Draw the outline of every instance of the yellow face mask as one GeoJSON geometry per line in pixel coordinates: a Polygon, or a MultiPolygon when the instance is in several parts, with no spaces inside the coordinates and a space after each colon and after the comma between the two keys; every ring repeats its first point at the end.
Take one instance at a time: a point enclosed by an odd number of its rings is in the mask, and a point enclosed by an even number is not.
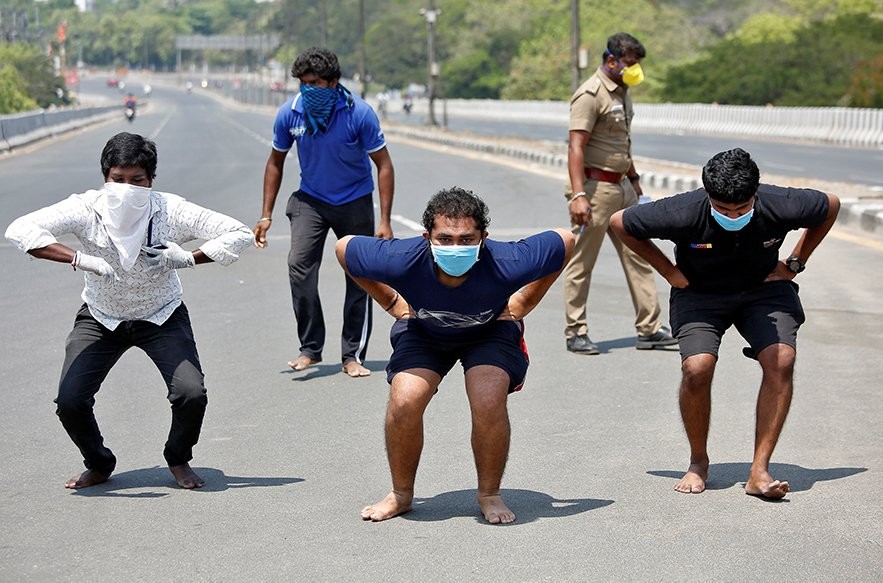
{"type": "Polygon", "coordinates": [[[623,83],[629,86],[635,86],[644,81],[644,74],[641,66],[638,62],[627,67],[623,68],[621,72],[623,83]]]}

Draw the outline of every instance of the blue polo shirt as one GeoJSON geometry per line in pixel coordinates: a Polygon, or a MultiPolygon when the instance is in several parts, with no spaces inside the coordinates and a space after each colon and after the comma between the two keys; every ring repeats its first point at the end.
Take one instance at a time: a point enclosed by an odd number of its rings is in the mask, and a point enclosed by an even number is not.
{"type": "Polygon", "coordinates": [[[296,142],[299,162],[301,183],[299,189],[305,193],[331,205],[341,205],[373,193],[374,185],[369,154],[379,150],[387,145],[377,117],[372,108],[366,102],[355,96],[348,102],[342,98],[332,113],[327,131],[311,135],[306,130],[302,100],[298,94],[284,102],[278,111],[275,119],[273,147],[276,151],[288,152],[296,142]]]}

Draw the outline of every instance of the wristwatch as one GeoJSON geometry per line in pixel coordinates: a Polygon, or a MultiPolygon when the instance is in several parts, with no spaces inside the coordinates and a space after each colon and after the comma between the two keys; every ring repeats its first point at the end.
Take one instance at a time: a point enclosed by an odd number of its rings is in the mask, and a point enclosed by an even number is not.
{"type": "Polygon", "coordinates": [[[805,270],[805,263],[796,256],[792,255],[787,258],[784,262],[789,271],[795,274],[799,274],[805,270]]]}

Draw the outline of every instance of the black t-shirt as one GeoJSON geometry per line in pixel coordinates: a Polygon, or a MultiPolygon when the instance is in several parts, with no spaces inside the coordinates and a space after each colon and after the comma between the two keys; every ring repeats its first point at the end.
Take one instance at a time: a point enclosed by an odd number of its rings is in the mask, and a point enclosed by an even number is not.
{"type": "Polygon", "coordinates": [[[789,231],[820,226],[828,214],[828,200],[825,194],[817,190],[789,188],[761,184],[758,189],[751,221],[740,231],[730,232],[720,227],[712,217],[709,197],[703,188],[626,209],[623,215],[623,226],[630,235],[639,239],[666,239],[675,242],[675,257],[678,267],[690,283],[691,290],[712,292],[729,292],[746,290],[761,283],[773,270],[779,258],[779,249],[789,231]]]}

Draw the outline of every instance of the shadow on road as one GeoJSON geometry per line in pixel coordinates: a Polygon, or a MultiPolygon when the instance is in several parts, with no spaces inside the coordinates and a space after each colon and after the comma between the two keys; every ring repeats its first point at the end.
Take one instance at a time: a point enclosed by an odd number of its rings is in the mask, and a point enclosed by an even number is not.
{"type": "MultiPolygon", "coordinates": [[[[168,468],[159,466],[134,470],[113,474],[107,482],[86,488],[71,491],[76,495],[92,497],[102,496],[107,497],[156,498],[169,495],[168,490],[180,490],[168,468]]],[[[264,487],[281,486],[303,482],[304,478],[280,477],[254,477],[226,476],[221,470],[195,466],[194,470],[205,482],[205,487],[192,490],[196,492],[220,492],[232,488],[264,487]]]]}
{"type": "MultiPolygon", "coordinates": [[[[280,374],[288,374],[292,375],[291,381],[303,381],[340,374],[345,376],[342,370],[342,363],[319,363],[311,366],[303,371],[295,371],[289,368],[280,371],[280,374]]],[[[384,360],[380,361],[366,361],[361,364],[371,371],[372,375],[380,374],[385,376],[387,361],[384,360]]]]}
{"type": "MultiPolygon", "coordinates": [[[[636,336],[629,336],[620,338],[595,341],[599,349],[601,354],[606,354],[615,350],[626,349],[635,350],[636,336]]],[[[679,347],[676,345],[665,347],[657,347],[652,350],[662,352],[679,352],[679,347]]]]}
{"type": "MultiPolygon", "coordinates": [[[[562,518],[601,508],[613,504],[614,500],[586,499],[557,499],[545,493],[519,489],[503,489],[501,493],[506,504],[515,512],[517,519],[512,525],[529,523],[541,518],[562,518]]],[[[441,521],[459,517],[473,517],[480,522],[485,522],[478,509],[475,489],[441,493],[430,498],[415,498],[412,511],[401,516],[405,520],[422,521],[441,521]]]]}
{"type": "MultiPolygon", "coordinates": [[[[818,482],[834,480],[849,477],[867,471],[865,467],[853,467],[811,469],[792,464],[782,463],[770,463],[770,474],[776,479],[789,482],[791,492],[808,491],[818,482]]],[[[751,464],[747,462],[730,462],[709,465],[709,478],[706,484],[706,490],[723,490],[737,485],[744,486],[748,476],[751,464]]],[[[679,479],[684,475],[684,471],[660,470],[650,470],[648,474],[660,477],[679,479]]]]}

